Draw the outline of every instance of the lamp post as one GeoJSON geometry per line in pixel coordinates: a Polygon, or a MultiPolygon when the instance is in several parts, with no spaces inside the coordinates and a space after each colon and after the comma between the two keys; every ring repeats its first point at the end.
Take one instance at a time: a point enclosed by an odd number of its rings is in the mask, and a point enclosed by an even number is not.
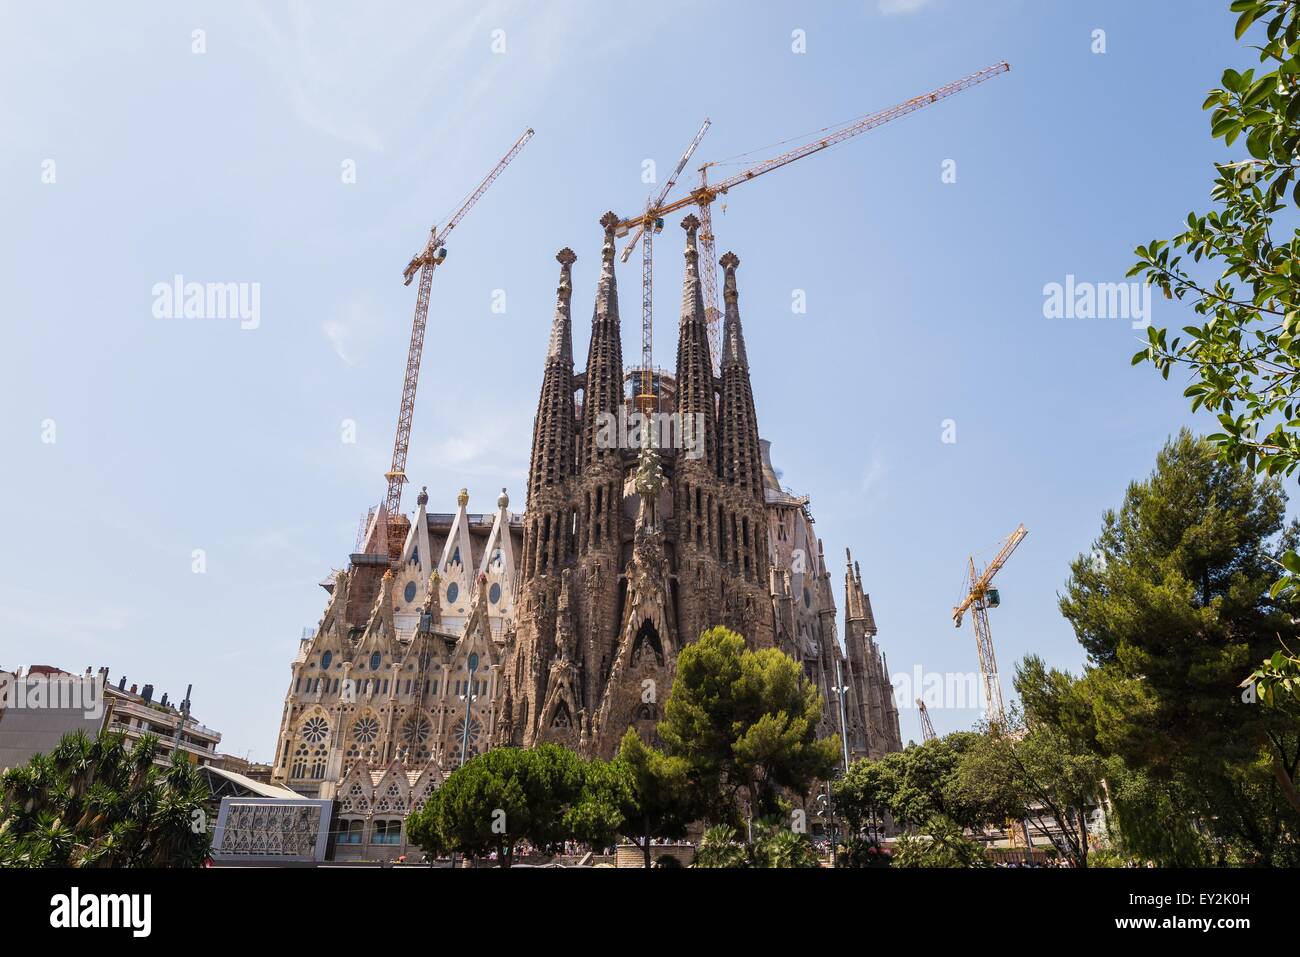
{"type": "Polygon", "coordinates": [[[836,686],[831,689],[838,697],[838,707],[841,726],[841,734],[843,769],[846,775],[849,769],[849,756],[847,742],[847,729],[845,699],[848,687],[842,684],[842,676],[840,659],[837,655],[834,660],[836,677],[836,686]]]}
{"type": "MultiPolygon", "coordinates": [[[[843,773],[847,775],[849,768],[849,759],[846,710],[845,700],[849,688],[843,682],[840,657],[834,657],[836,685],[830,690],[836,694],[841,728],[841,738],[843,773]]],[[[833,797],[830,782],[826,783],[826,802],[830,814],[832,867],[837,863],[837,841],[838,831],[834,811],[833,797]]]]}
{"type": "MultiPolygon", "coordinates": [[[[474,691],[474,678],[479,662],[478,653],[470,653],[467,663],[469,678],[466,684],[465,693],[459,696],[466,702],[462,738],[462,747],[459,766],[463,766],[467,759],[471,713],[471,704],[478,696],[474,691]]],[[[455,856],[453,851],[452,856],[452,866],[455,867],[455,856]]]]}

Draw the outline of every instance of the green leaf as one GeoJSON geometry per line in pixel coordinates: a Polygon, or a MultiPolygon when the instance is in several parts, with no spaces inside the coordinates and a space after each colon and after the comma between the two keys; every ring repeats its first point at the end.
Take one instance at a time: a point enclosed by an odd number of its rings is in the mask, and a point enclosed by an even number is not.
{"type": "Polygon", "coordinates": [[[1264,12],[1264,8],[1257,7],[1246,9],[1237,20],[1234,31],[1236,39],[1240,39],[1249,28],[1259,17],[1264,12]]]}

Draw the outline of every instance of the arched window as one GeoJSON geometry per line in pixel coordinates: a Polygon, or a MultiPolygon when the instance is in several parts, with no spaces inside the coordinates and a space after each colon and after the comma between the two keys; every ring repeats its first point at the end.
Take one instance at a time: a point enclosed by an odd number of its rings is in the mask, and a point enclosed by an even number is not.
{"type": "Polygon", "coordinates": [[[327,650],[321,655],[320,667],[326,670],[330,667],[332,660],[332,652],[327,650]]]}
{"type": "Polygon", "coordinates": [[[370,666],[372,671],[377,671],[381,667],[382,657],[378,651],[372,654],[370,661],[370,666]]]}

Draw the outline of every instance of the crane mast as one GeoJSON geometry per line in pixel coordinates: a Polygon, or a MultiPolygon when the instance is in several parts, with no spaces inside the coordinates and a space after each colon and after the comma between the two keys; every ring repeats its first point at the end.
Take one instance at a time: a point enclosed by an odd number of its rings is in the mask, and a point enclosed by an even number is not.
{"type": "MultiPolygon", "coordinates": [[[[718,163],[708,163],[700,168],[700,186],[675,200],[657,204],[640,215],[620,222],[615,229],[619,236],[625,235],[634,227],[658,220],[671,213],[691,205],[697,206],[701,224],[698,236],[701,249],[703,293],[715,376],[720,367],[721,333],[717,303],[717,266],[710,205],[714,200],[736,186],[919,110],[1010,70],[1009,62],[1003,61],[883,110],[859,118],[826,135],[780,154],[712,184],[708,180],[708,169],[718,163]]],[[[623,253],[624,263],[636,241],[635,236],[623,253]]]]}
{"type": "Polygon", "coordinates": [[[921,697],[917,697],[915,700],[919,710],[922,729],[923,742],[935,740],[937,736],[925,702],[921,697]]]}
{"type": "Polygon", "coordinates": [[[399,513],[402,487],[406,480],[405,468],[407,459],[420,366],[428,314],[432,273],[446,258],[445,239],[535,133],[529,127],[468,197],[440,231],[436,225],[431,229],[429,238],[422,250],[413,257],[403,272],[405,286],[409,285],[418,271],[417,296],[390,470],[385,473],[387,488],[383,510],[390,524],[399,513]]]}
{"type": "Polygon", "coordinates": [[[711,125],[711,121],[707,118],[683,153],[671,174],[655,197],[648,199],[644,216],[634,235],[622,252],[621,261],[626,263],[638,240],[642,240],[643,262],[643,291],[641,383],[636,403],[643,413],[653,411],[656,404],[653,381],[653,238],[663,227],[662,217],[653,214],[676,183],[679,176],[711,125]]]}
{"type": "Polygon", "coordinates": [[[1006,541],[995,558],[982,572],[977,572],[973,556],[968,562],[969,588],[966,594],[953,610],[952,616],[956,627],[960,626],[966,610],[972,611],[972,623],[976,634],[977,648],[985,696],[987,717],[990,723],[1005,724],[1005,711],[987,613],[988,609],[1000,605],[1000,595],[991,586],[992,581],[1027,534],[1025,527],[1021,523],[1006,541]]]}

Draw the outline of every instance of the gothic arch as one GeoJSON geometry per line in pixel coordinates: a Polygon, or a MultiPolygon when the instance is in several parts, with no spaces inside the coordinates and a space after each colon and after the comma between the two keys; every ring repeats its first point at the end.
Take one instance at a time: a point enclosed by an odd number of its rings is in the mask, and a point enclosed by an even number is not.
{"type": "Polygon", "coordinates": [[[655,664],[660,667],[664,667],[664,656],[662,644],[658,630],[651,618],[646,618],[638,629],[632,650],[630,663],[633,668],[637,667],[641,662],[643,657],[648,651],[653,653],[655,664]]]}

